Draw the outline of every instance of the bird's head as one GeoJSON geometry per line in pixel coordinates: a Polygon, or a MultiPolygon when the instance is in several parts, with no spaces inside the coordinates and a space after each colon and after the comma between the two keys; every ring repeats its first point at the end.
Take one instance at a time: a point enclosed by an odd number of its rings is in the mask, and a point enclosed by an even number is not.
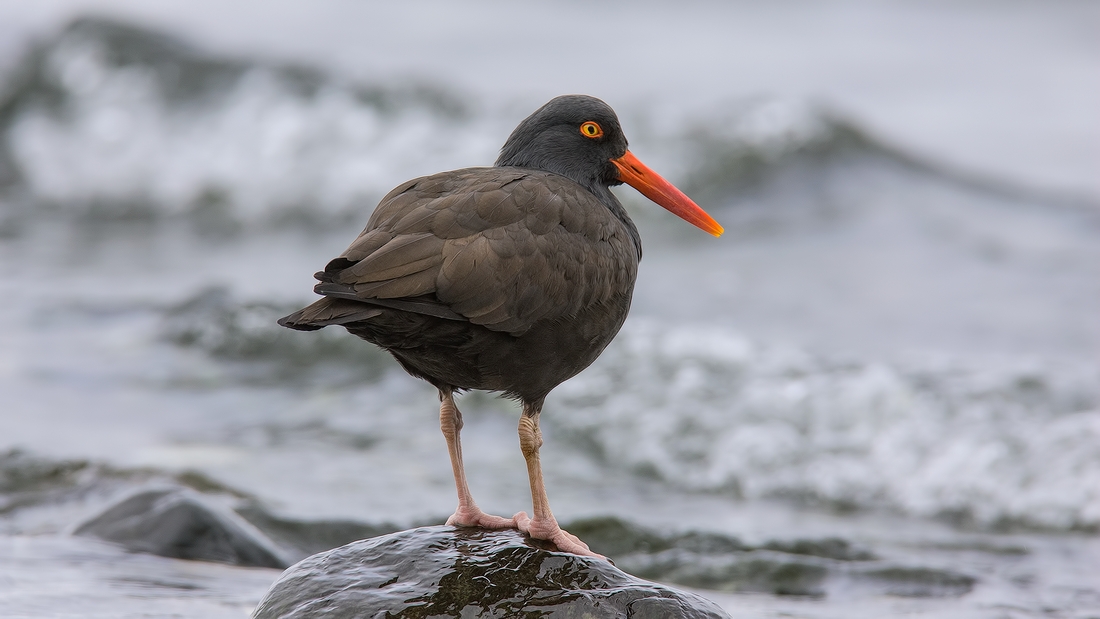
{"type": "Polygon", "coordinates": [[[544,170],[565,176],[598,193],[600,189],[623,183],[629,184],[651,200],[692,224],[715,236],[721,235],[724,229],[688,197],[666,180],[643,164],[627,149],[628,144],[615,112],[601,100],[586,95],[563,95],[551,100],[520,123],[506,141],[496,162],[496,166],[514,166],[544,170]]]}

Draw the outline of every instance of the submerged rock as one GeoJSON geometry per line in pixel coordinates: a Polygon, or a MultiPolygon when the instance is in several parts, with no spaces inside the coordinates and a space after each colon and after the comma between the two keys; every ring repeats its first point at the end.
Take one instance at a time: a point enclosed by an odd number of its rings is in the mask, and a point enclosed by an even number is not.
{"type": "Polygon", "coordinates": [[[399,526],[389,523],[370,524],[351,520],[301,520],[277,516],[268,511],[260,504],[253,502],[234,508],[234,511],[260,530],[270,539],[279,545],[292,559],[289,563],[296,562],[316,553],[348,544],[352,542],[395,532],[401,530],[399,526]]]}
{"type": "Polygon", "coordinates": [[[413,529],[357,542],[309,557],[284,572],[253,613],[254,619],[282,619],[376,617],[406,618],[476,616],[480,617],[615,618],[721,618],[729,615],[704,598],[630,576],[605,561],[549,551],[534,547],[515,530],[493,531],[436,526],[413,529]]]}
{"type": "Polygon", "coordinates": [[[596,551],[613,557],[621,568],[634,575],[690,587],[731,592],[746,592],[817,597],[826,595],[826,582],[837,561],[820,561],[818,557],[841,560],[871,559],[870,553],[854,550],[846,541],[836,539],[814,540],[805,539],[788,542],[773,541],[755,548],[736,538],[715,533],[683,532],[668,534],[618,519],[605,517],[569,522],[567,529],[581,537],[596,551]]]}
{"type": "Polygon", "coordinates": [[[77,527],[75,534],[116,542],[129,550],[174,558],[213,561],[242,566],[284,568],[290,563],[281,549],[252,525],[231,510],[218,505],[194,491],[178,488],[144,491],[124,499],[77,527]]]}
{"type": "Polygon", "coordinates": [[[771,540],[759,545],[750,545],[736,538],[717,533],[692,531],[665,533],[612,517],[602,517],[569,522],[566,528],[583,539],[597,552],[614,557],[618,566],[633,575],[689,587],[733,593],[752,593],[819,598],[841,591],[857,589],[895,597],[957,597],[970,592],[978,581],[970,575],[939,568],[895,564],[841,538],[799,538],[787,540],[771,540]]]}

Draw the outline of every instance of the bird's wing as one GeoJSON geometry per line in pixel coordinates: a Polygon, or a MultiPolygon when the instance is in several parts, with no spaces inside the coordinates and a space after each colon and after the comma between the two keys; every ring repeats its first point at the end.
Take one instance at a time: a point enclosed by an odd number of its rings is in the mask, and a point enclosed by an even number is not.
{"type": "Polygon", "coordinates": [[[623,224],[587,190],[569,179],[548,173],[504,168],[473,168],[419,178],[399,186],[382,200],[359,238],[319,274],[318,292],[327,296],[357,300],[440,317],[467,320],[493,330],[520,335],[538,321],[571,316],[592,305],[606,302],[629,285],[636,273],[637,252],[623,224]]]}

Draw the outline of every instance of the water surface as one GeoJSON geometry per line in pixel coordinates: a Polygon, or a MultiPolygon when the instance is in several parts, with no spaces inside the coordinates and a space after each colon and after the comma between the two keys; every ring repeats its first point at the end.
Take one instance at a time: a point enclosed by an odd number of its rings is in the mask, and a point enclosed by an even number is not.
{"type": "MultiPolygon", "coordinates": [[[[720,241],[705,237],[627,190],[617,190],[641,228],[646,249],[631,319],[598,363],[550,395],[544,416],[546,476],[555,512],[563,522],[609,516],[672,539],[718,536],[738,543],[634,555],[623,565],[701,590],[738,616],[1086,616],[1100,608],[1098,527],[1100,523],[1100,208],[1080,190],[1048,191],[1026,179],[975,174],[881,136],[861,116],[798,97],[716,97],[670,113],[668,100],[624,92],[619,108],[635,153],[696,197],[729,231],[720,241]],[[754,577],[768,568],[808,575],[802,588],[754,577]]],[[[364,78],[273,58],[216,53],[108,20],[84,20],[41,42],[7,74],[0,123],[0,289],[0,394],[0,608],[5,616],[245,616],[278,572],[149,557],[69,535],[76,525],[118,498],[150,486],[187,484],[227,501],[251,501],[284,518],[409,526],[442,520],[453,508],[453,487],[431,387],[407,377],[387,356],[335,329],[301,334],[276,327],[273,320],[311,299],[312,273],[349,244],[379,196],[412,175],[492,161],[503,138],[527,112],[519,90],[490,104],[445,84],[364,78]]],[[[527,481],[515,434],[517,407],[482,393],[461,398],[471,487],[484,509],[505,514],[528,508],[527,481]]],[[[1011,156],[988,167],[1012,168],[1011,156]]]]}

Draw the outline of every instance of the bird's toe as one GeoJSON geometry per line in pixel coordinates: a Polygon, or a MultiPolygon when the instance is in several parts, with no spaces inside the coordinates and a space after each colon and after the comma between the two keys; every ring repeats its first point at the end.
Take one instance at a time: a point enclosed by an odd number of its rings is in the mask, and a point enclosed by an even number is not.
{"type": "Polygon", "coordinates": [[[547,519],[532,519],[524,512],[519,512],[513,518],[518,529],[532,538],[551,542],[559,551],[577,555],[593,557],[605,560],[610,560],[604,556],[594,552],[582,541],[576,536],[560,528],[553,516],[547,519]]]}
{"type": "Polygon", "coordinates": [[[450,516],[446,522],[447,525],[459,527],[474,527],[490,529],[502,529],[517,528],[516,521],[512,518],[506,518],[485,513],[478,508],[466,509],[460,507],[455,513],[450,516]]]}
{"type": "Polygon", "coordinates": [[[592,557],[610,561],[606,556],[593,552],[588,545],[575,536],[560,528],[549,540],[561,551],[581,556],[592,557]]]}

